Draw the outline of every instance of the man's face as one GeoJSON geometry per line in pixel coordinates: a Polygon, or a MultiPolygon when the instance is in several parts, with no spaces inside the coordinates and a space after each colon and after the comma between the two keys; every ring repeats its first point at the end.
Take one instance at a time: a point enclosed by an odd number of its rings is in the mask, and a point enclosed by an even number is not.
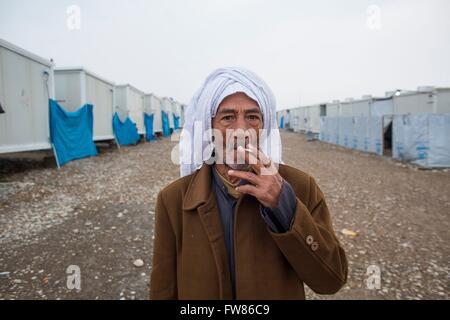
{"type": "MultiPolygon", "coordinates": [[[[224,154],[219,151],[218,160],[236,170],[247,170],[249,167],[248,162],[238,156],[237,151],[238,145],[246,148],[249,142],[255,146],[258,146],[259,130],[263,128],[263,116],[257,102],[250,98],[245,93],[236,93],[225,98],[221,103],[214,118],[212,120],[212,125],[213,129],[220,131],[223,143],[223,148],[224,154]]],[[[216,153],[218,148],[216,144],[216,153]]]]}

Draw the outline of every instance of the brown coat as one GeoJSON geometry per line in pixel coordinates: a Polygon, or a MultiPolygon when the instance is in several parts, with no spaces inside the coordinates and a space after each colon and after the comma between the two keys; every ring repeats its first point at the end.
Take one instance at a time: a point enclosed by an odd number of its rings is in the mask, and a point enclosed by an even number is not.
{"type": "MultiPolygon", "coordinates": [[[[254,197],[247,195],[240,197],[236,206],[234,242],[235,247],[236,299],[305,299],[303,282],[317,293],[332,294],[336,292],[345,284],[347,276],[347,262],[344,250],[340,245],[333,230],[329,213],[323,194],[311,176],[290,166],[280,165],[279,174],[290,183],[297,196],[297,207],[291,230],[281,234],[272,233],[260,215],[258,202],[254,197]]],[[[159,193],[156,208],[155,237],[150,292],[150,299],[232,299],[232,293],[224,235],[214,193],[211,186],[211,166],[204,164],[201,169],[172,183],[159,193]]]]}

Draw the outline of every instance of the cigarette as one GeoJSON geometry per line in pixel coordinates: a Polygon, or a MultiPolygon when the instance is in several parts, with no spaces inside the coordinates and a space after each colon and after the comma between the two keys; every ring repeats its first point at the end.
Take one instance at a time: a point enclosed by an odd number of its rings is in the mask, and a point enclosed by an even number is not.
{"type": "Polygon", "coordinates": [[[256,153],[252,150],[248,148],[245,148],[241,146],[238,147],[238,148],[250,153],[253,155],[256,155],[256,153]]]}
{"type": "Polygon", "coordinates": [[[246,151],[254,155],[256,155],[253,150],[249,149],[243,149],[246,151]]]}

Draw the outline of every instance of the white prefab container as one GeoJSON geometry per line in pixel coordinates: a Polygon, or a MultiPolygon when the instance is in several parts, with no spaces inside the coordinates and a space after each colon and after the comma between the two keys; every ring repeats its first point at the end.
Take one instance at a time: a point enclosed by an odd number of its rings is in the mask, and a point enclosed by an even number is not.
{"type": "Polygon", "coordinates": [[[181,105],[180,103],[176,101],[172,101],[173,111],[176,116],[179,117],[181,116],[181,105]]]}
{"type": "Polygon", "coordinates": [[[305,129],[301,125],[304,124],[304,108],[300,107],[295,107],[297,108],[290,109],[290,115],[291,127],[294,131],[295,132],[300,132],[305,129]]]}
{"type": "Polygon", "coordinates": [[[158,133],[162,132],[162,122],[161,111],[162,107],[160,98],[153,94],[146,94],[145,97],[144,102],[145,100],[145,106],[144,111],[148,114],[152,114],[154,115],[153,122],[153,129],[154,133],[158,133]]]}
{"type": "Polygon", "coordinates": [[[174,125],[173,112],[172,102],[169,98],[165,97],[163,98],[162,99],[162,110],[167,114],[169,122],[169,127],[172,129],[174,129],[174,125]]]}
{"type": "Polygon", "coordinates": [[[320,105],[315,105],[306,107],[306,132],[308,133],[319,134],[320,132],[320,120],[321,116],[325,113],[325,105],[319,104],[320,105]]]}
{"type": "Polygon", "coordinates": [[[132,121],[137,125],[138,133],[142,135],[145,134],[144,117],[144,103],[145,93],[129,84],[124,85],[119,85],[115,87],[115,109],[119,116],[122,121],[124,121],[128,115],[132,121]]]}
{"type": "Polygon", "coordinates": [[[306,107],[300,107],[298,112],[299,116],[299,131],[302,132],[306,132],[307,128],[308,120],[307,115],[308,117],[308,108],[306,107]]]}
{"type": "Polygon", "coordinates": [[[381,116],[390,115],[394,114],[393,100],[391,96],[387,98],[373,98],[370,114],[371,112],[371,116],[381,116]]]}
{"type": "Polygon", "coordinates": [[[51,61],[41,58],[10,43],[0,39],[0,153],[7,153],[51,149],[49,138],[49,99],[54,99],[54,80],[53,65],[51,61]]]}
{"type": "Polygon", "coordinates": [[[434,97],[432,92],[408,92],[398,95],[394,95],[393,99],[394,101],[394,114],[410,114],[429,113],[433,113],[434,101],[434,97]]]}
{"type": "Polygon", "coordinates": [[[114,135],[112,125],[112,121],[114,109],[114,83],[105,79],[82,67],[77,67],[73,68],[59,68],[55,69],[55,93],[57,102],[67,111],[75,111],[86,104],[93,104],[93,141],[110,140],[114,140],[114,135]]]}
{"type": "Polygon", "coordinates": [[[300,120],[301,122],[300,116],[301,112],[301,108],[297,107],[297,108],[290,109],[290,113],[291,129],[293,129],[294,132],[299,132],[300,130],[300,120]]]}
{"type": "Polygon", "coordinates": [[[180,119],[178,124],[180,127],[181,125],[180,121],[181,119],[181,104],[178,102],[174,100],[172,100],[172,110],[174,115],[180,119]]]}
{"type": "Polygon", "coordinates": [[[435,88],[434,92],[435,96],[434,111],[434,113],[450,113],[450,88],[435,88]]]}
{"type": "Polygon", "coordinates": [[[339,117],[341,114],[341,105],[340,101],[334,101],[330,103],[327,103],[326,106],[326,115],[324,116],[331,117],[339,117]]]}
{"type": "Polygon", "coordinates": [[[418,88],[418,91],[402,93],[399,95],[393,95],[394,107],[394,114],[411,114],[434,113],[450,113],[450,88],[439,88],[427,87],[425,88],[418,88]]]}
{"type": "Polygon", "coordinates": [[[366,117],[370,116],[370,112],[372,103],[372,98],[363,98],[363,99],[348,101],[341,103],[340,114],[340,116],[349,117],[353,117],[351,116],[357,117],[361,116],[366,117]]]}

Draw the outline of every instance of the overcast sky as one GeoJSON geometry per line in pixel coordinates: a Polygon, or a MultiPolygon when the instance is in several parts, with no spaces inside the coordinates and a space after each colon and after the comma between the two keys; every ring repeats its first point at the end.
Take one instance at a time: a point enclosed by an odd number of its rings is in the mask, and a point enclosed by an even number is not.
{"type": "Polygon", "coordinates": [[[182,102],[188,102],[207,74],[217,67],[237,65],[247,67],[262,76],[272,88],[278,101],[278,109],[361,96],[365,94],[384,95],[385,91],[396,89],[413,89],[421,85],[450,86],[450,0],[392,0],[388,1],[344,0],[340,1],[260,0],[88,0],[84,1],[46,0],[0,0],[0,37],[41,56],[54,59],[57,67],[82,66],[119,84],[130,83],[144,91],[172,97],[182,102]],[[80,9],[80,19],[77,19],[76,7],[80,9]]]}

